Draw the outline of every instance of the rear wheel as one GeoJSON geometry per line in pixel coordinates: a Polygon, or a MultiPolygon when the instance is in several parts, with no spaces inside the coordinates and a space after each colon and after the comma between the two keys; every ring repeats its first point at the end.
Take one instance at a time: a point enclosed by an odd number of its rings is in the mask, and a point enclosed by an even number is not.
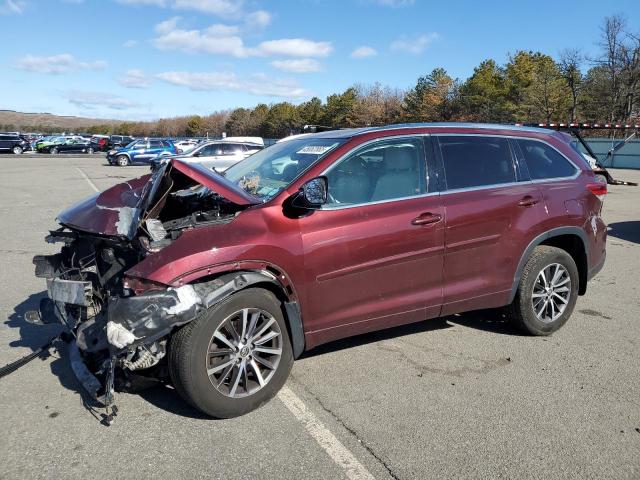
{"type": "Polygon", "coordinates": [[[250,288],[239,292],[205,312],[198,318],[185,326],[172,337],[169,356],[171,378],[178,392],[192,405],[207,414],[219,418],[230,418],[250,412],[268,402],[283,386],[290,372],[293,361],[292,349],[280,303],[271,292],[257,288],[250,288]]]}
{"type": "Polygon", "coordinates": [[[507,309],[508,316],[523,330],[527,333],[535,335],[549,335],[560,328],[568,320],[572,313],[578,296],[579,278],[577,267],[572,257],[564,250],[549,246],[539,246],[534,249],[523,270],[516,296],[513,303],[507,309]]]}
{"type": "Polygon", "coordinates": [[[123,167],[129,165],[129,158],[125,155],[119,155],[116,157],[116,161],[117,165],[123,167]]]}
{"type": "Polygon", "coordinates": [[[12,150],[14,154],[19,155],[23,153],[23,148],[19,146],[14,146],[12,150]]]}
{"type": "Polygon", "coordinates": [[[91,155],[94,153],[94,149],[91,147],[90,146],[87,150],[87,152],[90,156],[91,155]]]}

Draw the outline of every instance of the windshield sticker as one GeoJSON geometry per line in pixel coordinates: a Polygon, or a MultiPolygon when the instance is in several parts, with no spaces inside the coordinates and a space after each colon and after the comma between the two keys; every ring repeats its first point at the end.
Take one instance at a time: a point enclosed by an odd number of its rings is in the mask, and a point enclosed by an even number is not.
{"type": "Polygon", "coordinates": [[[312,154],[319,155],[323,154],[333,148],[333,145],[327,145],[329,146],[321,145],[307,145],[295,153],[300,154],[312,154]]]}

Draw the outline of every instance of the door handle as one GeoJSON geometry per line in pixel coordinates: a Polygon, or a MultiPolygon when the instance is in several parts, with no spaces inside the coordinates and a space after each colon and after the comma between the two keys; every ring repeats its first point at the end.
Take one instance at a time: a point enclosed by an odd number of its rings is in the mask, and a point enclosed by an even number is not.
{"type": "Polygon", "coordinates": [[[414,225],[424,225],[436,223],[442,220],[442,216],[439,214],[435,214],[428,212],[420,215],[412,220],[411,223],[414,225]]]}
{"type": "Polygon", "coordinates": [[[518,203],[519,206],[527,207],[532,206],[538,203],[540,200],[529,195],[525,195],[518,203]]]}

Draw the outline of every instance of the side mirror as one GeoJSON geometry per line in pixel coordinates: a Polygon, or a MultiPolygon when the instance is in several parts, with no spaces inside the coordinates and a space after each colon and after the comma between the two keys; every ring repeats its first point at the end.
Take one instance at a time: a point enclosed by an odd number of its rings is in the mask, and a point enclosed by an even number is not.
{"type": "Polygon", "coordinates": [[[328,183],[326,177],[322,176],[311,179],[303,185],[293,201],[293,206],[306,209],[317,209],[327,202],[328,183]]]}

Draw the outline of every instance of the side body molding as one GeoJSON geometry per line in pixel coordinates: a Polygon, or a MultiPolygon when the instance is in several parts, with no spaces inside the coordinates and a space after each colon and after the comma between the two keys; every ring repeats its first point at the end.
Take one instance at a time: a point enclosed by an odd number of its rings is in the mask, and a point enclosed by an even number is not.
{"type": "Polygon", "coordinates": [[[577,235],[581,240],[583,244],[585,252],[588,259],[589,248],[588,240],[586,234],[581,228],[573,226],[568,226],[564,227],[558,227],[544,232],[533,239],[529,244],[522,255],[515,274],[509,300],[509,304],[514,300],[524,267],[534,248],[550,238],[562,235],[577,235]]]}

